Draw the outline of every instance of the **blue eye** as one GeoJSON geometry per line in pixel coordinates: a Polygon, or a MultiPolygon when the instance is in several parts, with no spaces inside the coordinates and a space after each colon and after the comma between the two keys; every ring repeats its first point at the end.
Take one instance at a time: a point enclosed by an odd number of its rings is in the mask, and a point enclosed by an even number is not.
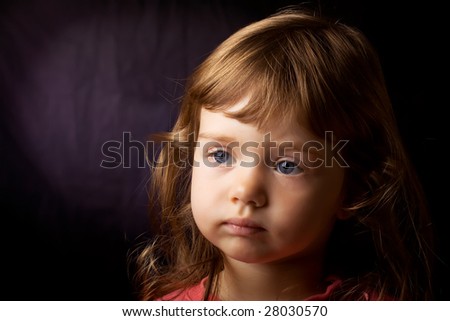
{"type": "Polygon", "coordinates": [[[296,163],[288,161],[282,161],[276,164],[276,170],[282,174],[287,175],[294,175],[300,173],[302,170],[296,163]]]}
{"type": "Polygon", "coordinates": [[[213,157],[214,161],[215,161],[220,164],[227,163],[230,161],[230,156],[228,152],[221,150],[217,150],[219,151],[212,152],[209,157],[213,157]]]}

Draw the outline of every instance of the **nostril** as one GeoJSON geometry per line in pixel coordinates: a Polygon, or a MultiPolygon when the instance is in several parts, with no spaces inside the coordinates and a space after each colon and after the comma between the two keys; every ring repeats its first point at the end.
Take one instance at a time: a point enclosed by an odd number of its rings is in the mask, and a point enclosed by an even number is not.
{"type": "Polygon", "coordinates": [[[254,207],[261,207],[265,205],[267,201],[267,198],[263,189],[250,190],[241,188],[234,191],[231,196],[230,199],[232,203],[238,203],[240,202],[246,205],[250,205],[254,207]]]}

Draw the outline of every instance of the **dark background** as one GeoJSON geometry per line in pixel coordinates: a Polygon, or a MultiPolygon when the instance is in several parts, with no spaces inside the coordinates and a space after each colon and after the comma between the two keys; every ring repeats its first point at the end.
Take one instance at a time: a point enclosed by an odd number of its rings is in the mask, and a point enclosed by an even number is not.
{"type": "MultiPolygon", "coordinates": [[[[295,1],[83,1],[1,1],[0,8],[0,275],[1,300],[136,300],[127,270],[127,256],[149,231],[147,185],[150,169],[138,165],[145,154],[138,141],[145,143],[150,133],[169,129],[176,117],[185,79],[213,48],[238,28],[274,12],[277,8],[300,3],[295,1]],[[110,167],[116,165],[102,154],[102,144],[114,140],[124,144],[123,160],[130,165],[107,168],[99,166],[104,159],[110,167]],[[123,133],[130,133],[130,141],[123,141],[123,133]]],[[[444,74],[443,33],[437,15],[441,10],[418,1],[329,1],[311,1],[323,11],[359,28],[367,35],[379,52],[402,134],[426,191],[437,233],[437,253],[442,260],[437,266],[435,282],[435,300],[450,300],[448,210],[443,204],[448,190],[445,156],[448,140],[444,139],[443,108],[448,106],[440,74],[444,74]]]]}

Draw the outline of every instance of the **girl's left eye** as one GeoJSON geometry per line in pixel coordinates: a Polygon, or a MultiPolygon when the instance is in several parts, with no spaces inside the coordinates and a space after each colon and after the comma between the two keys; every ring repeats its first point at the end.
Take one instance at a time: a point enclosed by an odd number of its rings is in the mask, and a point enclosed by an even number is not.
{"type": "Polygon", "coordinates": [[[280,162],[275,165],[277,171],[285,175],[293,175],[301,173],[303,171],[299,166],[299,165],[293,162],[287,161],[286,160],[280,162]]]}
{"type": "Polygon", "coordinates": [[[212,161],[217,163],[220,164],[229,163],[232,159],[231,160],[231,155],[227,152],[223,150],[216,150],[209,153],[209,158],[213,160],[212,161]]]}

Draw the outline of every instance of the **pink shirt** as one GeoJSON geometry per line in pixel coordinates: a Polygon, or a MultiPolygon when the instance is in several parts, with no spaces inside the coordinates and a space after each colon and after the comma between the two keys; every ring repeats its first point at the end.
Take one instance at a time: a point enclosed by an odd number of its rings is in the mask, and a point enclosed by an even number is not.
{"type": "MultiPolygon", "coordinates": [[[[157,300],[158,301],[199,301],[203,300],[203,296],[205,288],[206,277],[200,283],[192,287],[188,288],[184,290],[178,290],[168,294],[157,300]]],[[[324,301],[328,300],[330,296],[341,284],[341,280],[337,278],[331,277],[327,279],[329,283],[324,292],[317,294],[311,296],[305,299],[305,301],[324,301]]],[[[212,297],[211,301],[220,301],[220,300],[213,298],[212,297]]]]}

